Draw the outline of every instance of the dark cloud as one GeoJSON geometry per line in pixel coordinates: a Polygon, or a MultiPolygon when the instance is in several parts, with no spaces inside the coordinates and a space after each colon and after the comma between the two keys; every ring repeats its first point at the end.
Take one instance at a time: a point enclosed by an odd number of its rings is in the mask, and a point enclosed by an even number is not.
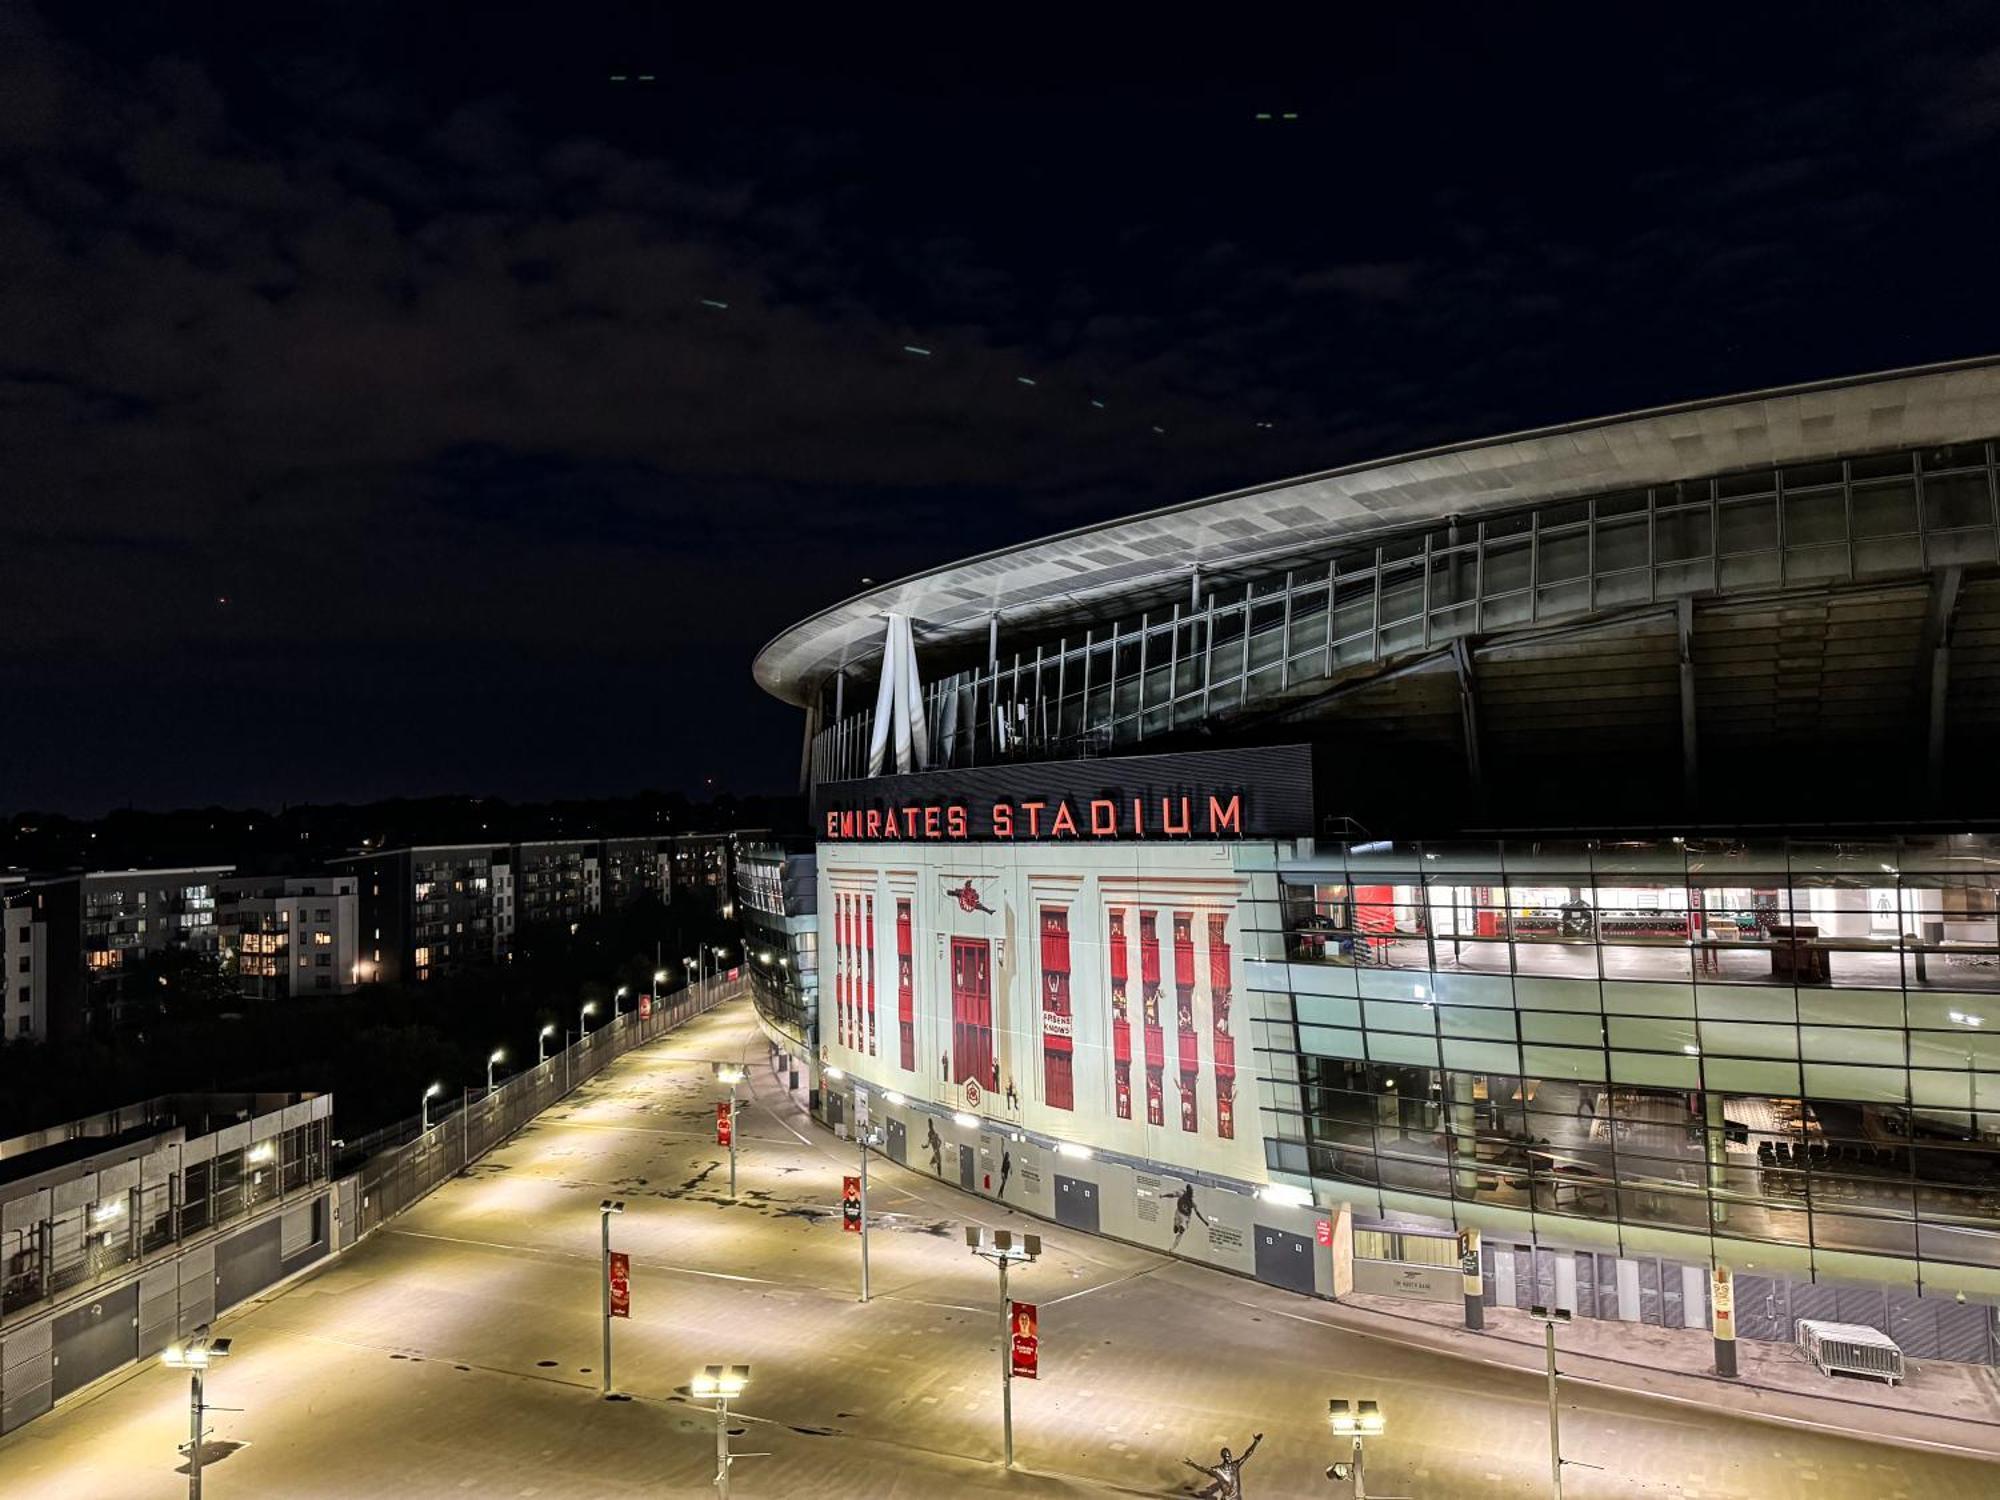
{"type": "Polygon", "coordinates": [[[0,563],[0,804],[303,798],[446,789],[583,793],[689,780],[724,765],[754,790],[791,774],[795,724],[748,687],[748,655],[774,630],[858,585],[1050,528],[1479,431],[1994,347],[1985,300],[2000,51],[1980,10],[1849,16],[1840,36],[1742,20],[1732,37],[1584,34],[1557,17],[1467,22],[1462,30],[1346,17],[1326,36],[1219,33],[1198,49],[1079,19],[1057,49],[1024,30],[964,56],[933,31],[828,16],[791,27],[618,7],[560,28],[502,11],[358,4],[331,18],[247,8],[238,16],[11,4],[0,23],[0,460],[11,497],[0,563]],[[656,84],[612,86],[607,57],[656,84]]]}

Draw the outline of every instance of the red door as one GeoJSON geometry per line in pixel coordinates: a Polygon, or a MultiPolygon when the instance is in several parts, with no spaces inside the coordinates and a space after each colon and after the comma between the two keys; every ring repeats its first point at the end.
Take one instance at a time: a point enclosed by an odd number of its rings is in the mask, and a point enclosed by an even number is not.
{"type": "Polygon", "coordinates": [[[997,1071],[993,1047],[990,977],[990,945],[986,939],[952,938],[953,1061],[953,1084],[975,1080],[982,1089],[997,1089],[997,1071]]]}

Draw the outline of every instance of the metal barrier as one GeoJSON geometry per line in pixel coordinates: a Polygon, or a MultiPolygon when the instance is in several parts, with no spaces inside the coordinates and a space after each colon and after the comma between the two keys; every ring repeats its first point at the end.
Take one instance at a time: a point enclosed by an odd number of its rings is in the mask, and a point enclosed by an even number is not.
{"type": "Polygon", "coordinates": [[[742,982],[714,978],[641,1016],[636,1010],[623,1013],[528,1070],[463,1103],[458,1111],[434,1119],[428,1131],[406,1144],[381,1152],[359,1168],[357,1218],[344,1237],[349,1243],[417,1203],[432,1190],[476,1161],[628,1050],[659,1039],[688,1020],[744,993],[742,982]]]}

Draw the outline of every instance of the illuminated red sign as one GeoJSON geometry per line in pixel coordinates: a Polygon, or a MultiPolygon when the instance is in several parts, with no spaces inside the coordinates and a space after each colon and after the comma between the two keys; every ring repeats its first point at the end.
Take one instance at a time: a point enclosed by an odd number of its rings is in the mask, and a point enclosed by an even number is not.
{"type": "Polygon", "coordinates": [[[716,1106],[716,1124],[717,1144],[725,1147],[731,1145],[733,1128],[732,1115],[732,1101],[719,1101],[716,1106]]]}
{"type": "Polygon", "coordinates": [[[1005,799],[981,803],[953,802],[827,809],[821,820],[820,837],[829,842],[875,841],[948,842],[978,838],[1000,840],[1127,840],[1176,837],[1218,838],[1244,835],[1243,795],[1239,792],[1103,798],[1005,799]]]}
{"type": "Polygon", "coordinates": [[[859,1176],[849,1175],[843,1178],[843,1229],[847,1232],[859,1233],[862,1228],[862,1212],[859,1176]]]}
{"type": "Polygon", "coordinates": [[[627,1253],[614,1251],[609,1255],[609,1271],[611,1316],[629,1318],[630,1314],[629,1257],[627,1253]]]}
{"type": "Polygon", "coordinates": [[[1316,1220],[1316,1240],[1318,1245],[1322,1247],[1330,1247],[1332,1243],[1332,1226],[1331,1221],[1324,1219],[1316,1220]]]}
{"type": "Polygon", "coordinates": [[[1010,1304],[1011,1350],[1010,1374],[1015,1378],[1036,1379],[1038,1370],[1038,1311],[1036,1305],[1013,1300],[1010,1304]]]}

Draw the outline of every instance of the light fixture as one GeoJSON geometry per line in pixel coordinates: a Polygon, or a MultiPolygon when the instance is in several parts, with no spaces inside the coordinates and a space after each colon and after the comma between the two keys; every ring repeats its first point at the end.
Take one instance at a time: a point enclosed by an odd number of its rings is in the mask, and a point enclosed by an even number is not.
{"type": "Polygon", "coordinates": [[[228,1338],[213,1338],[208,1335],[208,1325],[204,1324],[197,1329],[195,1334],[185,1341],[168,1345],[161,1353],[162,1362],[171,1368],[204,1369],[214,1360],[228,1356],[231,1351],[232,1340],[228,1338]]]}
{"type": "Polygon", "coordinates": [[[903,1105],[907,1102],[905,1096],[895,1090],[884,1091],[883,1098],[887,1103],[899,1106],[903,1105]]]}
{"type": "Polygon", "coordinates": [[[746,1074],[740,1066],[718,1062],[713,1065],[713,1073],[716,1081],[733,1087],[744,1081],[746,1074]]]}
{"type": "Polygon", "coordinates": [[[824,1068],[824,1076],[837,1081],[845,1078],[845,1072],[836,1066],[828,1066],[824,1068]]]}
{"type": "Polygon", "coordinates": [[[1257,1197],[1274,1204],[1297,1207],[1310,1207],[1314,1200],[1309,1190],[1290,1184],[1272,1183],[1259,1189],[1257,1197]]]}
{"type": "Polygon", "coordinates": [[[274,1153],[273,1142],[265,1141],[252,1146],[246,1154],[246,1162],[254,1164],[266,1163],[273,1159],[274,1153]]]}
{"type": "Polygon", "coordinates": [[[690,1383],[691,1394],[700,1399],[732,1399],[742,1393],[751,1377],[748,1365],[708,1365],[694,1375],[690,1383]]]}
{"type": "Polygon", "coordinates": [[[953,1118],[954,1122],[963,1128],[972,1129],[977,1129],[981,1123],[979,1117],[964,1111],[954,1112],[953,1118]]]}
{"type": "Polygon", "coordinates": [[[1064,1141],[1058,1143],[1057,1148],[1059,1154],[1068,1157],[1089,1160],[1093,1155],[1092,1149],[1088,1146],[1073,1142],[1064,1141]]]}

